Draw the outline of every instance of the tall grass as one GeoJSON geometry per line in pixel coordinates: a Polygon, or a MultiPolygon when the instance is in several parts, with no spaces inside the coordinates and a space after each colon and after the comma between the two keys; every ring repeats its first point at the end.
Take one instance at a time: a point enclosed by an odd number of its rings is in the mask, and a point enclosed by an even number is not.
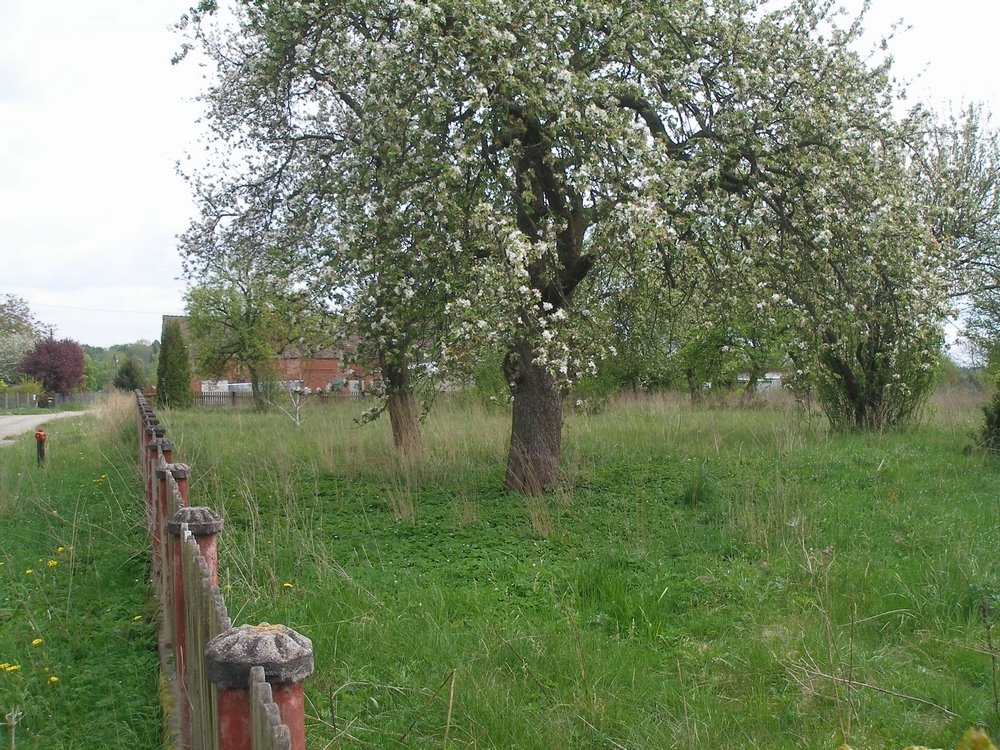
{"type": "Polygon", "coordinates": [[[311,409],[300,429],[279,415],[199,410],[165,415],[180,458],[193,464],[192,501],[213,506],[226,515],[221,583],[237,621],[283,621],[314,639],[318,668],[307,684],[311,746],[620,747],[900,747],[913,742],[950,747],[970,723],[1000,731],[992,696],[993,655],[984,638],[1000,601],[1000,472],[994,459],[969,448],[978,404],[953,392],[938,402],[927,424],[897,435],[836,435],[792,403],[753,409],[694,407],[678,397],[622,398],[597,415],[566,415],[563,485],[550,494],[527,500],[501,491],[508,424],[504,412],[468,401],[443,403],[427,418],[423,457],[397,457],[386,424],[356,428],[351,406],[311,409]]]}
{"type": "Polygon", "coordinates": [[[157,661],[151,611],[146,607],[148,564],[134,437],[134,403],[130,397],[112,398],[85,417],[56,420],[45,427],[49,437],[46,467],[36,467],[34,439],[29,434],[0,449],[0,716],[12,716],[7,726],[0,722],[0,745],[21,748],[95,748],[154,747],[160,738],[156,689],[157,661]]]}

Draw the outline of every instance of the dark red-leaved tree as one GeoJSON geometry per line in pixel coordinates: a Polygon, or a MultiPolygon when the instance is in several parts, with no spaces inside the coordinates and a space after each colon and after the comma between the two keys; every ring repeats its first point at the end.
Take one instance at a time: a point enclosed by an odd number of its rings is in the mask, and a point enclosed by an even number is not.
{"type": "Polygon", "coordinates": [[[70,394],[83,380],[84,364],[84,352],[78,343],[70,339],[56,340],[52,338],[40,340],[27,354],[22,361],[19,369],[25,375],[40,381],[46,393],[70,394]]]}

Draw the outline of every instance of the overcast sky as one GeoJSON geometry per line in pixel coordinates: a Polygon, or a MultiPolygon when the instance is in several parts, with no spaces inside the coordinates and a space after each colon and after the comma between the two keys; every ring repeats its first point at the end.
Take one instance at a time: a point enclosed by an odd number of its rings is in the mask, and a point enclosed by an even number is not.
{"type": "MultiPolygon", "coordinates": [[[[98,346],[159,338],[161,314],[182,312],[183,285],[175,236],[185,228],[193,209],[174,165],[196,147],[198,106],[193,100],[200,87],[200,74],[195,65],[170,66],[180,41],[171,28],[192,0],[48,0],[0,0],[0,292],[24,296],[39,319],[55,327],[55,335],[98,346]]],[[[1000,123],[1000,57],[995,36],[1000,26],[1000,2],[992,0],[876,0],[867,24],[873,43],[902,16],[913,28],[899,33],[890,44],[901,76],[916,80],[910,94],[940,110],[972,100],[987,102],[1000,123]]],[[[849,7],[859,7],[862,0],[843,0],[849,7]]]]}

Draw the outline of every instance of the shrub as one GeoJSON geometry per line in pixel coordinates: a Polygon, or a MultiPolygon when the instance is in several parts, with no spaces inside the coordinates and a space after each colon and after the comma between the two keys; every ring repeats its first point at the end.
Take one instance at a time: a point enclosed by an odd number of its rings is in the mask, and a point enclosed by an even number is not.
{"type": "Polygon", "coordinates": [[[1000,384],[995,384],[993,396],[988,404],[983,407],[985,421],[979,433],[979,441],[981,445],[991,452],[995,453],[1000,452],[1000,384]]]}

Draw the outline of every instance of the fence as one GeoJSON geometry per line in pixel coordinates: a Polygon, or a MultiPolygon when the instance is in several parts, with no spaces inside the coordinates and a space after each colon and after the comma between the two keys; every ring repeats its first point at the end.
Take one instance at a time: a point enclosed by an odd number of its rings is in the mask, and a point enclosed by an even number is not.
{"type": "Polygon", "coordinates": [[[106,394],[99,392],[87,392],[89,393],[59,394],[47,396],[40,396],[35,394],[15,393],[6,393],[0,394],[0,408],[7,409],[33,408],[39,406],[39,402],[48,399],[48,406],[61,406],[67,404],[89,405],[103,400],[106,394]]]}
{"type": "Polygon", "coordinates": [[[305,750],[302,684],[314,667],[310,640],[281,625],[232,626],[218,584],[217,536],[223,529],[223,521],[211,508],[190,506],[188,491],[189,467],[173,461],[173,445],[141,391],[136,391],[139,460],[142,470],[146,514],[152,551],[152,580],[162,623],[159,638],[160,659],[171,692],[166,710],[174,747],[185,750],[305,750]]]}
{"type": "MultiPolygon", "coordinates": [[[[224,407],[250,407],[254,405],[253,393],[246,391],[222,391],[218,392],[203,392],[195,396],[193,403],[197,406],[224,407]]],[[[347,400],[359,400],[366,397],[365,392],[339,392],[331,393],[319,392],[306,397],[310,402],[322,404],[331,403],[337,403],[347,400]]],[[[268,396],[267,400],[280,402],[283,400],[287,402],[287,394],[280,392],[268,396]]]]}

